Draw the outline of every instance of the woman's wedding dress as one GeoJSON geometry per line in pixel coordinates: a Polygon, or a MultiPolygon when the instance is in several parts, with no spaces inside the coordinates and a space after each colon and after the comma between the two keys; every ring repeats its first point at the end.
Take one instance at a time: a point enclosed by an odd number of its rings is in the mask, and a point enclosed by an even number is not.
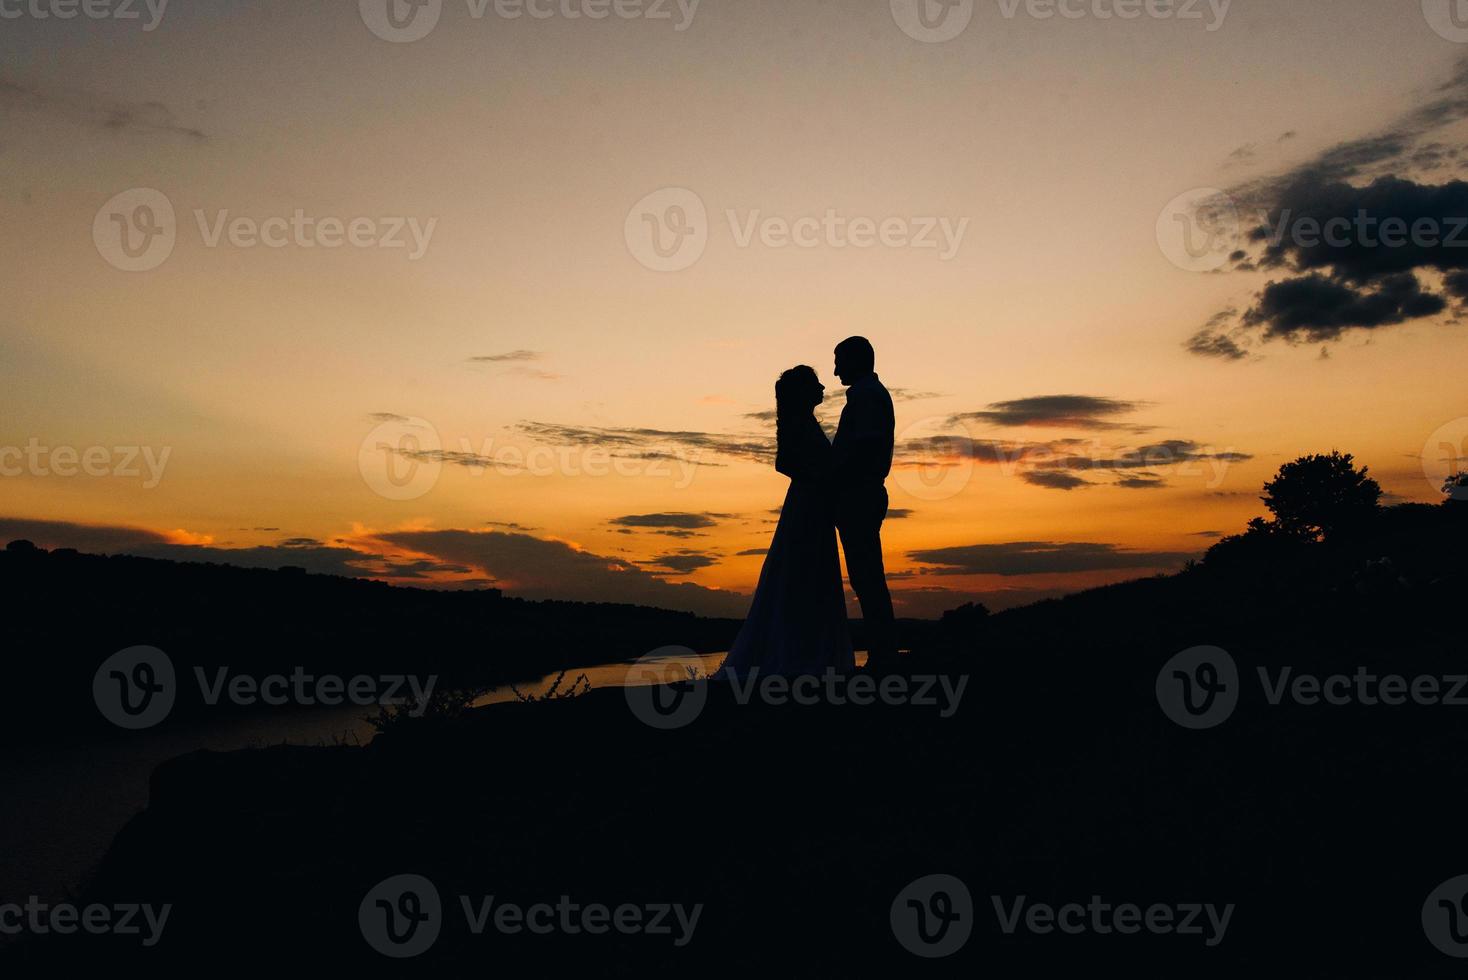
{"type": "Polygon", "coordinates": [[[759,675],[822,675],[826,670],[850,671],[855,669],[834,525],[830,442],[813,415],[780,422],[776,469],[792,479],[747,618],[719,673],[745,677],[757,668],[759,675]]]}

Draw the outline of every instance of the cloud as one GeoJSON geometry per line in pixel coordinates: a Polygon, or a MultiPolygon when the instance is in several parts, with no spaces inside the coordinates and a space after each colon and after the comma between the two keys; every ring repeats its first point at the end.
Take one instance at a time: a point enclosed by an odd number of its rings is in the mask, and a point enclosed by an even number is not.
{"type": "Polygon", "coordinates": [[[736,553],[736,557],[764,556],[769,554],[769,548],[756,548],[754,549],[749,549],[736,553]]]}
{"type": "Polygon", "coordinates": [[[652,559],[638,562],[641,565],[661,569],[657,574],[687,575],[699,570],[719,564],[719,556],[707,553],[686,549],[681,551],[656,557],[652,559]]]}
{"type": "Polygon", "coordinates": [[[1248,340],[1312,343],[1335,343],[1350,331],[1373,331],[1440,316],[1449,309],[1449,299],[1468,297],[1468,181],[1427,179],[1459,165],[1463,150],[1431,135],[1468,120],[1468,57],[1459,60],[1452,78],[1432,91],[1427,99],[1375,133],[1331,146],[1297,166],[1232,187],[1225,196],[1247,217],[1243,246],[1230,257],[1236,271],[1279,270],[1287,275],[1268,282],[1241,316],[1225,318],[1232,326],[1213,323],[1183,344],[1191,354],[1227,361],[1244,359],[1248,340]],[[1443,282],[1442,293],[1420,278],[1421,273],[1443,282]]]}
{"type": "Polygon", "coordinates": [[[1134,569],[1173,569],[1194,556],[1185,553],[1128,551],[1111,544],[1086,543],[1011,542],[995,544],[982,544],[908,552],[909,559],[924,565],[938,566],[932,573],[939,575],[997,575],[1005,577],[1134,569]]]}
{"type": "Polygon", "coordinates": [[[0,518],[0,536],[7,540],[25,538],[46,549],[69,548],[95,554],[122,554],[184,562],[215,563],[247,568],[277,569],[288,566],[305,568],[309,572],[353,578],[426,579],[469,573],[470,569],[457,565],[424,561],[420,558],[369,551],[340,544],[326,544],[314,538],[297,537],[285,539],[277,544],[235,549],[190,542],[193,537],[185,532],[166,534],[144,529],[59,522],[0,518]]]}
{"type": "Polygon", "coordinates": [[[913,510],[905,508],[889,508],[886,517],[889,520],[897,520],[910,518],[913,514],[913,510]]]}
{"type": "Polygon", "coordinates": [[[1078,395],[1047,395],[994,403],[985,411],[966,413],[953,416],[949,422],[981,421],[1005,427],[1039,427],[1102,430],[1129,428],[1109,420],[1115,416],[1132,414],[1144,404],[1101,397],[1078,395]]]}
{"type": "Polygon", "coordinates": [[[1119,451],[1112,455],[1084,456],[1075,455],[1058,457],[1039,464],[1045,468],[1072,470],[1105,470],[1118,471],[1155,468],[1210,460],[1230,463],[1250,461],[1253,457],[1249,454],[1231,450],[1217,451],[1190,440],[1172,439],[1119,451]]]}
{"type": "Polygon", "coordinates": [[[197,143],[209,139],[203,131],[177,122],[172,111],[160,102],[127,102],[85,92],[62,92],[46,91],[26,83],[0,79],[0,108],[35,112],[56,117],[81,126],[117,133],[126,132],[151,135],[156,134],[185,137],[197,143]]]}
{"type": "Polygon", "coordinates": [[[748,608],[748,596],[687,583],[669,583],[623,559],[594,554],[561,541],[499,531],[424,530],[391,532],[379,536],[385,543],[480,570],[511,594],[530,599],[562,599],[592,602],[632,603],[715,616],[742,617],[748,608]]]}
{"type": "Polygon", "coordinates": [[[509,530],[527,532],[538,530],[538,528],[525,526],[515,522],[491,521],[485,521],[485,525],[509,530]]]}
{"type": "MultiPolygon", "coordinates": [[[[629,458],[647,459],[688,460],[703,454],[725,457],[736,460],[772,463],[774,458],[773,438],[756,436],[725,435],[693,431],[672,431],[633,427],[582,427],[522,420],[514,428],[528,437],[550,445],[580,447],[596,446],[629,458]]],[[[718,465],[697,459],[703,465],[718,465]]]]}
{"type": "Polygon", "coordinates": [[[674,529],[682,531],[691,531],[716,527],[720,521],[737,519],[737,515],[707,512],[698,513],[671,512],[640,515],[630,515],[613,518],[608,523],[618,527],[644,529],[674,529]]]}
{"type": "Polygon", "coordinates": [[[1246,312],[1242,321],[1243,326],[1259,328],[1264,339],[1304,340],[1312,343],[1337,340],[1351,328],[1373,329],[1437,315],[1447,309],[1447,302],[1440,296],[1425,292],[1417,278],[1409,272],[1384,278],[1375,289],[1363,290],[1339,279],[1313,274],[1277,282],[1271,281],[1260,294],[1256,305],[1246,312]]]}
{"type": "Polygon", "coordinates": [[[894,401],[903,402],[909,402],[935,399],[949,396],[942,393],[916,390],[898,387],[891,387],[887,389],[894,401]]]}
{"type": "Polygon", "coordinates": [[[0,517],[0,538],[5,542],[20,539],[28,540],[47,550],[66,548],[102,553],[119,553],[134,548],[167,545],[170,539],[157,532],[138,528],[88,525],[68,522],[11,518],[0,517]]]}
{"type": "Polygon", "coordinates": [[[1159,489],[1166,488],[1167,484],[1165,480],[1156,477],[1146,476],[1129,476],[1118,480],[1115,485],[1127,489],[1159,489]]]}
{"type": "Polygon", "coordinates": [[[1065,472],[1053,471],[1030,471],[1020,475],[1023,481],[1032,485],[1047,489],[1068,491],[1083,487],[1092,485],[1089,481],[1065,472]]]}
{"type": "Polygon", "coordinates": [[[499,354],[471,357],[469,362],[478,363],[504,363],[537,361],[545,358],[545,353],[527,350],[517,350],[499,354]]]}

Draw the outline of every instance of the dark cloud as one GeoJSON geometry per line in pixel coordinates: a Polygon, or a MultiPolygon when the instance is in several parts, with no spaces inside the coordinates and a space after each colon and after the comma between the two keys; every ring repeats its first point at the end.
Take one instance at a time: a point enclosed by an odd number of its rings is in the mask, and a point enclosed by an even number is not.
{"type": "Polygon", "coordinates": [[[1047,489],[1067,491],[1093,485],[1088,481],[1069,473],[1058,471],[1042,471],[1036,470],[1023,473],[1020,477],[1026,483],[1047,489]]]}
{"type": "Polygon", "coordinates": [[[704,454],[765,463],[772,462],[774,457],[773,438],[687,431],[672,431],[632,427],[622,428],[581,427],[522,420],[514,429],[536,440],[550,445],[605,448],[614,455],[642,459],[686,460],[704,454]]]}
{"type": "Polygon", "coordinates": [[[641,515],[630,515],[613,518],[607,523],[620,527],[643,529],[674,529],[687,531],[711,528],[717,526],[720,521],[737,519],[737,515],[708,512],[699,513],[670,512],[641,515]]]}
{"type": "Polygon", "coordinates": [[[1011,542],[999,544],[982,544],[908,552],[908,558],[920,564],[938,566],[933,573],[939,575],[997,575],[1006,577],[1118,570],[1175,568],[1194,556],[1182,553],[1128,551],[1111,544],[1030,542],[1011,542]]]}
{"type": "Polygon", "coordinates": [[[1115,485],[1127,489],[1161,489],[1167,486],[1166,481],[1160,478],[1147,476],[1129,476],[1118,480],[1115,485]]]}
{"type": "Polygon", "coordinates": [[[204,142],[209,137],[202,130],[179,123],[170,109],[159,101],[128,102],[90,93],[46,91],[26,83],[0,79],[0,108],[36,112],[67,120],[74,124],[115,133],[125,132],[152,135],[182,136],[196,142],[204,142]]]}
{"type": "Polygon", "coordinates": [[[1193,354],[1225,360],[1242,360],[1248,339],[1335,343],[1351,330],[1376,330],[1438,316],[1449,309],[1448,296],[1468,300],[1468,183],[1458,180],[1428,183],[1424,178],[1456,166],[1463,150],[1431,134],[1468,119],[1468,58],[1460,59],[1452,78],[1432,91],[1425,101],[1375,133],[1332,146],[1296,167],[1231,188],[1226,198],[1245,215],[1259,217],[1246,231],[1245,253],[1232,256],[1236,270],[1283,270],[1288,276],[1269,282],[1229,330],[1213,323],[1183,345],[1193,354]],[[1419,274],[1444,279],[1444,296],[1423,283],[1419,274]]]}
{"type": "Polygon", "coordinates": [[[493,521],[485,521],[486,526],[497,527],[508,530],[527,532],[531,531],[540,530],[537,528],[529,527],[513,522],[493,521]]]}
{"type": "Polygon", "coordinates": [[[153,531],[123,527],[0,518],[0,536],[6,540],[25,538],[46,549],[71,548],[84,552],[102,554],[122,554],[184,562],[215,563],[247,568],[277,569],[288,566],[304,568],[309,572],[353,578],[424,579],[434,572],[442,574],[467,574],[471,570],[461,566],[381,553],[373,553],[302,537],[286,539],[277,544],[240,548],[227,548],[204,544],[177,543],[166,535],[153,531]]]}
{"type": "Polygon", "coordinates": [[[1269,283],[1260,294],[1256,305],[1246,312],[1242,320],[1243,326],[1259,328],[1264,339],[1304,340],[1312,343],[1337,340],[1347,330],[1357,328],[1369,330],[1436,315],[1447,309],[1447,302],[1441,296],[1425,292],[1415,275],[1403,273],[1384,278],[1375,289],[1364,290],[1339,279],[1315,274],[1269,283]]]}
{"type": "Polygon", "coordinates": [[[1074,395],[1050,395],[993,403],[984,411],[954,415],[950,422],[980,421],[1006,427],[1042,427],[1105,430],[1129,427],[1110,420],[1114,417],[1133,413],[1143,406],[1139,403],[1094,396],[1074,395]]]}
{"type": "Polygon", "coordinates": [[[894,466],[921,466],[934,465],[943,461],[971,460],[978,463],[1005,465],[1016,464],[1041,448],[1043,444],[1030,444],[989,440],[977,440],[954,434],[942,434],[910,439],[896,447],[894,453],[894,466]]]}
{"type": "Polygon", "coordinates": [[[43,549],[73,548],[80,551],[106,554],[121,553],[137,548],[166,545],[169,539],[157,532],[136,528],[86,525],[69,522],[21,519],[0,517],[0,538],[5,542],[18,539],[29,540],[43,549]]]}
{"type": "Polygon", "coordinates": [[[1187,463],[1213,460],[1231,463],[1248,461],[1254,457],[1248,454],[1235,451],[1216,451],[1189,440],[1166,440],[1160,442],[1120,451],[1112,455],[1082,456],[1077,455],[1056,457],[1039,464],[1042,468],[1068,470],[1104,470],[1119,471],[1156,468],[1187,463]]]}
{"type": "Polygon", "coordinates": [[[687,575],[699,570],[719,564],[719,556],[708,553],[690,550],[683,550],[678,552],[659,556],[649,560],[638,562],[638,564],[655,569],[657,574],[687,575]]]}
{"type": "Polygon", "coordinates": [[[748,549],[737,553],[735,557],[766,556],[769,552],[769,548],[757,548],[755,549],[748,549]]]}
{"type": "Polygon", "coordinates": [[[628,561],[580,550],[564,542],[496,531],[432,530],[393,532],[379,536],[388,544],[480,570],[511,594],[530,599],[563,599],[594,602],[631,603],[717,616],[742,617],[748,608],[748,596],[707,588],[691,583],[670,583],[628,561]]]}
{"type": "Polygon", "coordinates": [[[892,520],[906,519],[912,517],[913,510],[905,508],[889,508],[886,515],[887,519],[892,520]]]}

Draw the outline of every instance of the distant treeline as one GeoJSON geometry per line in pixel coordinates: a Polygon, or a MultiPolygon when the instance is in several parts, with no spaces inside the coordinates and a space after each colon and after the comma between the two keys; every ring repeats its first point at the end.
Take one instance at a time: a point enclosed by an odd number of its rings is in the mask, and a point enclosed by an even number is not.
{"type": "Polygon", "coordinates": [[[38,549],[26,542],[12,542],[0,556],[0,592],[6,612],[4,656],[8,698],[2,725],[52,718],[65,724],[101,722],[92,697],[92,678],[105,659],[124,648],[148,644],[164,651],[190,683],[180,685],[179,717],[199,708],[192,668],[203,667],[213,676],[220,666],[257,676],[303,670],[344,676],[393,674],[440,675],[440,686],[483,687],[530,679],[554,670],[636,658],[657,648],[676,645],[707,653],[728,649],[741,622],[638,606],[515,599],[494,590],[444,591],[396,587],[373,581],[309,574],[297,569],[272,570],[38,549]]]}

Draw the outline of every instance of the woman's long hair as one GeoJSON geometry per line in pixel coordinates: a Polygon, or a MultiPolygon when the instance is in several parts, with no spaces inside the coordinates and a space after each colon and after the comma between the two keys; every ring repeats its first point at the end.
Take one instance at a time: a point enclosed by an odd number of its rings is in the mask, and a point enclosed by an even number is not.
{"type": "Polygon", "coordinates": [[[781,373],[775,386],[776,404],[777,466],[779,468],[778,456],[786,447],[788,442],[799,429],[800,422],[813,418],[813,409],[817,403],[813,393],[820,388],[819,378],[814,369],[806,365],[799,365],[781,373]]]}

